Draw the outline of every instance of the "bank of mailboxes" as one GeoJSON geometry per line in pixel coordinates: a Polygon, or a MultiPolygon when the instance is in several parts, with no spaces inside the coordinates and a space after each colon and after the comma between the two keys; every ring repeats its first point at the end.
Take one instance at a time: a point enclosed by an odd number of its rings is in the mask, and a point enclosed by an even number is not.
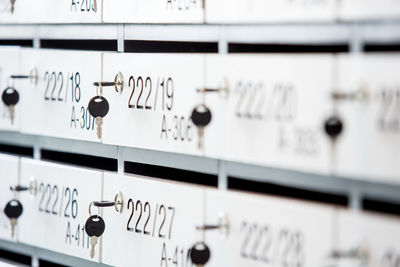
{"type": "Polygon", "coordinates": [[[12,108],[3,101],[1,105],[0,129],[28,134],[83,140],[107,144],[195,155],[284,169],[383,180],[397,183],[400,170],[396,160],[400,156],[397,148],[400,144],[399,97],[399,54],[337,55],[207,55],[111,53],[49,50],[21,49],[8,47],[0,50],[0,84],[3,95],[17,92],[19,100],[12,108]],[[91,115],[90,103],[99,98],[108,103],[100,125],[98,119],[91,115]],[[204,124],[193,113],[198,111],[208,123],[204,124]]]}
{"type": "Polygon", "coordinates": [[[122,0],[117,2],[112,0],[73,0],[57,3],[51,0],[38,0],[33,3],[28,0],[0,0],[0,22],[5,23],[266,23],[289,22],[333,22],[339,20],[346,21],[374,19],[400,18],[400,4],[395,0],[273,0],[269,1],[259,0],[153,0],[146,1],[138,0],[122,0]]]}
{"type": "Polygon", "coordinates": [[[400,222],[392,217],[351,211],[331,206],[273,197],[230,191],[220,191],[206,187],[179,183],[133,175],[121,175],[82,168],[5,155],[0,155],[3,182],[0,197],[1,205],[5,206],[13,198],[19,199],[23,207],[23,214],[19,217],[12,237],[8,218],[0,212],[0,235],[1,239],[27,244],[85,259],[117,266],[193,266],[191,255],[193,250],[203,252],[195,246],[206,245],[211,255],[205,266],[266,266],[318,266],[395,266],[399,259],[400,222]],[[84,226],[90,212],[101,216],[105,223],[105,229],[95,248],[94,258],[90,258],[90,242],[84,226]],[[115,203],[108,207],[98,208],[89,204],[99,200],[115,203]],[[9,187],[25,187],[26,191],[12,192],[9,187]]]}

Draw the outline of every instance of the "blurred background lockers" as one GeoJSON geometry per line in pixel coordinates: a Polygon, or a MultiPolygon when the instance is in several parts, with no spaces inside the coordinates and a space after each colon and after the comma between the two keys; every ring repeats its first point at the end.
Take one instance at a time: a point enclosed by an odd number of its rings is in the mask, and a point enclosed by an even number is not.
{"type": "Polygon", "coordinates": [[[400,77],[397,73],[400,65],[400,3],[393,0],[140,0],[35,0],[0,0],[0,89],[3,97],[0,112],[0,266],[180,266],[359,267],[400,267],[399,151],[400,142],[400,77]],[[104,232],[99,238],[92,258],[87,219],[93,214],[105,220],[104,232]],[[22,208],[16,219],[11,215],[17,208],[22,208]],[[103,107],[93,103],[101,97],[103,107]]]}

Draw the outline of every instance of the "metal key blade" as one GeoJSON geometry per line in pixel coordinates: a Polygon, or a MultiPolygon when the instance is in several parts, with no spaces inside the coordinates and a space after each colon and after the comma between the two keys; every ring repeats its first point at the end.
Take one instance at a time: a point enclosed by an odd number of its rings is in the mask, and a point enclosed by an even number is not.
{"type": "Polygon", "coordinates": [[[198,149],[201,150],[202,150],[203,146],[204,131],[204,127],[198,127],[198,149]]]}
{"type": "Polygon", "coordinates": [[[14,124],[14,118],[15,106],[13,105],[9,105],[8,107],[11,123],[12,124],[14,124]]]}
{"type": "Polygon", "coordinates": [[[104,233],[105,227],[105,223],[103,219],[99,216],[97,215],[93,215],[88,218],[85,224],[85,230],[86,232],[90,238],[90,247],[91,245],[90,253],[90,257],[94,259],[95,251],[95,247],[98,241],[98,238],[104,233]]]}
{"type": "Polygon", "coordinates": [[[12,239],[14,237],[15,229],[15,228],[17,224],[17,219],[13,218],[11,219],[10,219],[11,235],[12,239]]]}
{"type": "Polygon", "coordinates": [[[98,241],[98,237],[96,236],[91,236],[90,239],[90,247],[91,245],[90,253],[90,257],[93,258],[94,258],[95,254],[95,247],[98,241]]]}
{"type": "Polygon", "coordinates": [[[10,0],[10,6],[11,4],[10,11],[12,13],[14,13],[14,9],[15,1],[17,0],[10,0]]]}
{"type": "Polygon", "coordinates": [[[95,119],[95,123],[97,127],[97,136],[100,141],[102,138],[102,130],[103,118],[101,117],[96,117],[95,119]]]}

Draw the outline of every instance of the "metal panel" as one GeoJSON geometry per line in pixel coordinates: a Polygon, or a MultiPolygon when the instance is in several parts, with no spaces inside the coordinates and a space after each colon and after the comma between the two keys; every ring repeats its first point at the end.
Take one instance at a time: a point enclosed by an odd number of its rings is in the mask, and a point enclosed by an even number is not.
{"type": "MultiPolygon", "coordinates": [[[[20,217],[19,240],[20,242],[77,257],[90,260],[89,253],[89,239],[84,229],[84,227],[88,214],[87,210],[91,201],[101,199],[102,181],[102,173],[97,171],[79,168],[27,159],[21,159],[21,184],[28,184],[33,178],[38,186],[37,193],[33,195],[25,194],[21,196],[21,201],[24,206],[24,214],[20,217]]],[[[99,246],[97,246],[94,261],[99,259],[99,246]]]]}
{"type": "Polygon", "coordinates": [[[104,199],[113,200],[115,195],[119,192],[123,194],[124,202],[121,215],[113,208],[103,209],[103,217],[106,222],[106,229],[103,235],[103,262],[115,266],[191,266],[187,256],[192,243],[196,240],[196,234],[195,226],[202,224],[204,213],[204,189],[200,187],[183,185],[177,183],[165,182],[147,177],[131,176],[121,176],[104,173],[104,199]]]}
{"type": "Polygon", "coordinates": [[[14,10],[15,11],[11,12],[11,1],[3,0],[0,3],[0,22],[5,23],[92,23],[101,23],[101,14],[102,0],[83,0],[61,1],[63,2],[48,0],[36,0],[34,3],[29,0],[21,0],[15,1],[14,10]],[[94,1],[97,1],[97,12],[94,11],[94,7],[93,5],[94,1]]]}
{"type": "Polygon", "coordinates": [[[179,0],[181,1],[171,0],[164,1],[160,0],[149,0],[145,1],[141,0],[121,0],[117,2],[113,0],[103,0],[104,9],[103,18],[104,22],[121,23],[201,23],[204,19],[204,12],[202,0],[179,0]]]}
{"type": "Polygon", "coordinates": [[[32,264],[31,266],[35,267],[38,259],[46,260],[51,262],[55,262],[66,266],[70,266],[79,267],[83,266],[90,267],[110,267],[107,265],[98,263],[59,253],[45,249],[42,249],[37,247],[26,245],[26,244],[10,242],[11,241],[0,240],[0,247],[2,250],[14,252],[24,255],[32,256],[32,264]]]}
{"type": "Polygon", "coordinates": [[[123,161],[129,161],[175,168],[211,174],[236,177],[253,181],[265,182],[329,193],[341,194],[353,198],[358,202],[362,196],[367,196],[379,200],[383,200],[391,202],[400,200],[398,192],[400,188],[399,185],[391,184],[381,180],[368,181],[359,177],[352,178],[347,176],[329,176],[269,167],[260,166],[249,164],[181,154],[164,152],[136,148],[113,146],[115,145],[104,145],[99,143],[71,140],[41,136],[28,135],[9,132],[0,132],[0,143],[7,144],[29,146],[39,149],[45,149],[112,158],[117,158],[119,161],[119,171],[123,172],[123,161]]]}
{"type": "MultiPolygon", "coordinates": [[[[120,71],[124,79],[124,88],[122,92],[116,93],[114,88],[104,89],[104,95],[110,103],[110,112],[104,119],[103,132],[103,143],[110,144],[171,152],[215,157],[218,153],[219,146],[215,143],[217,134],[216,124],[212,121],[205,132],[203,148],[199,150],[198,143],[198,133],[190,118],[192,110],[202,101],[201,95],[195,90],[203,87],[204,77],[204,55],[163,54],[120,54],[104,53],[104,80],[112,82],[120,71]]],[[[218,98],[210,96],[210,101],[218,98]]]]}
{"type": "Polygon", "coordinates": [[[339,2],[339,19],[344,21],[375,20],[379,20],[400,19],[400,3],[395,0],[344,0],[339,2]]]}
{"type": "Polygon", "coordinates": [[[327,174],[330,170],[330,143],[323,130],[324,121],[329,112],[331,104],[329,96],[333,80],[333,59],[329,56],[315,55],[278,55],[260,56],[231,55],[227,56],[207,56],[207,88],[220,88],[228,85],[229,92],[225,103],[216,105],[207,104],[216,110],[215,123],[219,128],[219,133],[222,137],[219,143],[224,142],[225,146],[222,154],[224,159],[252,164],[327,174]]]}
{"type": "Polygon", "coordinates": [[[295,22],[322,22],[333,21],[336,17],[336,7],[337,1],[333,0],[297,0],[293,1],[279,0],[274,0],[270,1],[260,0],[206,0],[206,22],[211,23],[264,23],[295,22]]]}
{"type": "Polygon", "coordinates": [[[339,231],[338,233],[339,241],[336,254],[343,255],[337,261],[335,266],[342,267],[358,266],[361,264],[366,267],[373,267],[396,266],[400,259],[400,247],[398,241],[400,237],[400,223],[397,217],[384,216],[371,213],[364,213],[341,211],[339,214],[338,227],[339,231]]]}
{"type": "Polygon", "coordinates": [[[208,190],[206,194],[207,203],[206,208],[207,212],[206,219],[207,224],[216,225],[224,216],[228,226],[228,232],[215,230],[204,233],[204,241],[211,249],[211,258],[208,266],[263,266],[267,265],[272,266],[308,266],[312,267],[325,266],[326,256],[333,248],[333,227],[334,211],[332,207],[312,204],[299,201],[291,201],[281,198],[265,197],[235,192],[225,192],[213,190],[208,190]]]}
{"type": "Polygon", "coordinates": [[[94,119],[88,112],[87,107],[90,99],[95,95],[96,89],[92,84],[96,81],[100,81],[101,65],[101,53],[95,52],[62,51],[58,50],[44,50],[24,49],[22,52],[22,73],[30,73],[32,69],[36,69],[39,77],[37,84],[30,85],[27,81],[26,96],[22,101],[24,116],[23,115],[22,132],[27,133],[74,139],[90,141],[97,141],[95,130],[94,119]]]}
{"type": "Polygon", "coordinates": [[[400,122],[399,118],[400,96],[399,86],[400,79],[396,69],[400,67],[400,55],[395,54],[367,55],[351,56],[343,55],[338,58],[338,92],[350,96],[356,93],[361,94],[358,99],[337,100],[337,113],[343,121],[344,127],[343,135],[339,137],[336,143],[336,169],[338,175],[345,176],[363,177],[363,179],[376,179],[391,183],[398,183],[400,168],[396,159],[400,156],[398,149],[400,145],[400,122]]]}
{"type": "Polygon", "coordinates": [[[210,42],[271,43],[298,44],[346,44],[356,38],[362,43],[368,41],[377,42],[385,44],[398,42],[400,38],[400,31],[399,22],[395,20],[388,21],[368,22],[357,24],[344,22],[340,23],[275,23],[271,25],[253,24],[249,25],[243,24],[226,25],[208,24],[176,24],[172,25],[152,24],[100,24],[95,26],[83,24],[61,24],[57,25],[33,24],[22,25],[14,24],[0,24],[0,39],[117,39],[119,30],[122,36],[121,43],[125,40],[140,40],[210,42]]]}

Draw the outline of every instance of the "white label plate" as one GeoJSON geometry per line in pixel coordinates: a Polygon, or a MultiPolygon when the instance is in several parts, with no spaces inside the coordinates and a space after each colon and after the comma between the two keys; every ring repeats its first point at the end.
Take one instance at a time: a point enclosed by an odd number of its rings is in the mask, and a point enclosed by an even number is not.
{"type": "Polygon", "coordinates": [[[400,119],[399,115],[400,109],[400,77],[397,71],[400,66],[400,54],[372,55],[365,56],[339,56],[338,61],[339,78],[338,87],[343,92],[352,93],[363,87],[369,95],[368,100],[363,102],[351,101],[339,103],[337,109],[344,124],[344,131],[337,141],[336,154],[336,170],[339,175],[361,177],[365,179],[379,179],[394,182],[399,182],[400,167],[397,160],[400,156],[400,119]]]}
{"type": "MultiPolygon", "coordinates": [[[[24,207],[24,212],[19,220],[20,227],[19,236],[20,241],[27,244],[89,260],[89,239],[84,229],[85,222],[89,216],[88,209],[90,202],[101,199],[102,173],[97,171],[26,159],[21,159],[21,184],[28,184],[32,177],[37,181],[38,189],[37,195],[21,194],[21,201],[24,207]]],[[[95,257],[93,260],[98,260],[100,246],[96,246],[95,257]]]]}
{"type": "Polygon", "coordinates": [[[36,134],[57,137],[83,140],[88,141],[98,141],[96,134],[96,128],[93,117],[91,117],[87,109],[89,101],[92,97],[96,95],[96,89],[92,84],[96,81],[100,81],[101,67],[101,53],[95,52],[82,52],[50,50],[29,50],[27,49],[22,51],[22,73],[29,74],[32,69],[36,67],[39,78],[37,86],[25,80],[25,87],[26,95],[23,100],[23,109],[24,114],[22,126],[23,133],[36,134]]]}
{"type": "Polygon", "coordinates": [[[106,228],[103,238],[103,262],[115,266],[192,266],[187,260],[188,250],[196,240],[198,233],[194,228],[203,223],[204,209],[204,199],[205,191],[200,187],[190,186],[169,182],[164,182],[146,177],[130,176],[121,176],[104,173],[104,199],[113,200],[116,193],[122,192],[124,200],[123,212],[119,213],[113,208],[104,208],[103,211],[106,228]]]}
{"type": "Polygon", "coordinates": [[[336,14],[336,0],[257,0],[205,0],[206,12],[206,23],[240,23],[289,22],[297,22],[302,21],[306,22],[325,21],[334,21],[336,14]]]}
{"type": "Polygon", "coordinates": [[[18,131],[20,128],[21,106],[21,98],[24,97],[24,88],[22,88],[20,80],[13,80],[13,81],[9,79],[10,75],[18,75],[20,70],[20,57],[19,48],[15,47],[14,48],[9,47],[5,48],[1,48],[0,51],[0,91],[2,95],[6,88],[10,86],[16,89],[19,95],[20,100],[14,108],[14,123],[11,122],[9,110],[2,100],[0,104],[0,130],[13,131],[18,131]]]}
{"type": "MultiPolygon", "coordinates": [[[[368,253],[368,259],[365,267],[378,267],[397,266],[400,260],[400,246],[399,242],[400,236],[400,221],[398,218],[386,216],[381,216],[371,213],[362,213],[341,211],[339,214],[338,226],[339,230],[339,244],[337,249],[340,251],[347,251],[354,249],[361,248],[368,253]]],[[[360,262],[354,259],[342,259],[334,266],[343,267],[359,266],[360,262]]]]}
{"type": "MultiPolygon", "coordinates": [[[[202,98],[201,94],[196,92],[196,89],[202,88],[204,81],[204,56],[200,55],[164,54],[128,54],[104,53],[104,81],[113,81],[118,72],[122,72],[125,82],[122,94],[118,93],[111,87],[103,91],[110,104],[110,111],[104,119],[103,130],[103,143],[180,153],[214,156],[218,150],[218,144],[214,144],[217,134],[216,125],[213,119],[205,131],[205,135],[203,151],[198,149],[198,134],[197,129],[190,120],[191,113],[195,106],[201,102],[202,98]]],[[[207,103],[213,104],[213,100],[218,100],[216,94],[207,96],[207,103]]]]}
{"type": "Polygon", "coordinates": [[[339,19],[344,20],[351,20],[384,19],[384,20],[391,19],[400,18],[400,2],[396,0],[344,0],[339,2],[339,19]]]}
{"type": "Polygon", "coordinates": [[[10,187],[18,184],[19,158],[17,157],[0,154],[0,174],[1,178],[0,199],[0,239],[11,240],[16,240],[18,235],[18,224],[15,229],[15,233],[14,238],[11,238],[11,233],[10,222],[8,218],[4,213],[4,209],[8,202],[15,197],[14,193],[10,191],[10,187]]]}
{"type": "Polygon", "coordinates": [[[224,159],[283,168],[321,173],[329,173],[331,141],[325,136],[323,125],[331,106],[329,94],[332,84],[333,59],[329,56],[315,55],[271,55],[267,56],[243,55],[231,56],[207,56],[207,88],[215,88],[226,82],[229,88],[229,95],[225,102],[226,108],[219,108],[223,115],[217,115],[215,123],[223,129],[222,135],[226,137],[226,146],[223,155],[224,159]]]}
{"type": "Polygon", "coordinates": [[[121,0],[117,1],[113,0],[104,0],[104,9],[103,18],[104,22],[123,23],[200,23],[204,22],[204,13],[202,0],[121,0]]]}
{"type": "Polygon", "coordinates": [[[222,192],[215,190],[209,190],[206,194],[207,203],[206,208],[207,213],[206,218],[207,224],[217,224],[220,214],[225,214],[229,227],[228,235],[224,236],[220,231],[208,231],[205,235],[205,242],[210,247],[211,253],[210,263],[206,266],[229,266],[233,267],[246,266],[269,266],[273,267],[292,266],[298,266],[319,267],[324,265],[326,254],[331,251],[333,240],[333,227],[334,211],[332,207],[281,198],[258,196],[252,194],[229,192],[222,192]]]}
{"type": "Polygon", "coordinates": [[[63,0],[59,1],[49,0],[36,0],[33,2],[29,0],[21,0],[15,1],[14,10],[13,14],[10,11],[10,0],[0,0],[0,22],[5,23],[101,23],[101,6],[102,8],[101,0],[97,0],[97,12],[93,12],[93,4],[94,0],[63,0]]]}

